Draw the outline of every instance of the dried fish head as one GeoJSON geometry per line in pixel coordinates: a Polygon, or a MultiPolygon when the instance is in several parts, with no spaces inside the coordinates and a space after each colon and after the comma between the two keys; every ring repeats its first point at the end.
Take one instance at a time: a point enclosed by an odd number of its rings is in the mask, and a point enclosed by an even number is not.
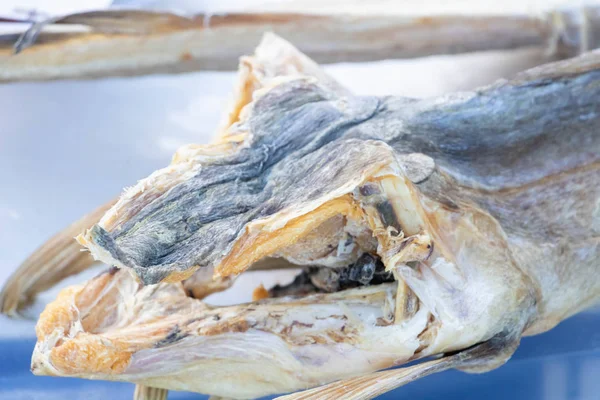
{"type": "Polygon", "coordinates": [[[319,71],[312,62],[277,37],[269,36],[253,57],[244,60],[239,94],[218,141],[208,146],[189,146],[177,152],[171,164],[130,188],[100,222],[78,238],[98,259],[126,270],[103,275],[80,287],[67,290],[41,315],[32,366],[35,373],[130,381],[156,387],[244,398],[297,390],[382,369],[430,355],[461,351],[481,343],[495,343],[473,358],[464,358],[446,365],[480,372],[507,361],[524,332],[540,332],[594,301],[600,293],[599,282],[586,282],[598,257],[598,241],[590,241],[598,192],[598,153],[576,151],[582,141],[597,149],[598,106],[597,57],[541,69],[474,93],[427,100],[351,96],[319,71]],[[293,264],[352,278],[352,288],[316,273],[283,290],[270,290],[271,298],[237,306],[213,307],[187,296],[179,282],[202,268],[214,268],[216,276],[229,277],[252,268],[286,268],[293,264]],[[544,215],[540,194],[556,198],[565,187],[575,209],[588,219],[563,231],[572,238],[589,233],[585,241],[566,245],[574,274],[565,275],[549,232],[569,218],[567,209],[544,215]],[[384,265],[396,281],[368,279],[355,271],[367,256],[384,265]],[[511,121],[531,121],[550,112],[561,113],[561,118],[546,120],[542,127],[526,124],[522,130],[511,121]],[[573,139],[557,145],[557,132],[567,129],[573,139]],[[551,289],[568,283],[575,285],[556,297],[551,289]],[[533,247],[545,246],[547,258],[542,262],[533,247]],[[577,95],[577,110],[561,98],[577,95]],[[533,233],[522,227],[523,218],[537,227],[533,233]],[[531,201],[531,210],[515,207],[518,201],[531,201]],[[571,301],[576,290],[583,303],[571,301]]]}

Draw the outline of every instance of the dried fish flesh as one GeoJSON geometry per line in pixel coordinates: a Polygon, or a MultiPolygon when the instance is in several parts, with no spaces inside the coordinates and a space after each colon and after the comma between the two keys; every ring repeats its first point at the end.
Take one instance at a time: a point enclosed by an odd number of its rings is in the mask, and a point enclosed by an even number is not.
{"type": "Polygon", "coordinates": [[[420,377],[449,367],[479,372],[500,366],[512,355],[522,336],[541,333],[600,298],[598,233],[600,228],[600,51],[536,68],[478,91],[422,100],[393,97],[353,96],[321,72],[308,58],[277,37],[268,34],[253,56],[242,59],[237,97],[216,143],[183,147],[169,165],[130,188],[99,222],[77,239],[98,259],[116,267],[83,285],[67,288],[40,316],[31,370],[37,374],[129,381],[146,386],[242,398],[302,390],[338,380],[344,380],[291,398],[332,398],[348,384],[357,390],[344,398],[367,398],[420,377]],[[227,278],[268,264],[270,268],[306,267],[308,278],[297,279],[303,291],[260,290],[262,301],[217,308],[189,296],[180,281],[213,267],[216,277],[227,278]],[[433,355],[443,355],[441,359],[381,374],[374,371],[433,355]],[[372,284],[370,261],[395,279],[372,284]]]}

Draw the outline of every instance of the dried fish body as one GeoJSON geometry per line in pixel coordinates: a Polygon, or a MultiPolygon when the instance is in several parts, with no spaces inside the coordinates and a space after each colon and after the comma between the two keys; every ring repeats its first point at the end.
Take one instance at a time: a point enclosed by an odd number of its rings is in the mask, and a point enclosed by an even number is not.
{"type": "Polygon", "coordinates": [[[112,9],[81,12],[37,22],[20,35],[8,34],[0,37],[0,59],[3,65],[0,75],[0,82],[30,80],[73,79],[165,73],[177,73],[202,70],[230,70],[235,68],[239,55],[250,52],[264,32],[273,30],[284,37],[294,38],[295,43],[312,57],[321,63],[366,61],[492,50],[497,49],[538,48],[537,56],[568,57],[599,47],[600,12],[598,6],[578,4],[531,15],[524,14],[506,4],[482,3],[478,13],[473,8],[478,3],[422,1],[417,9],[385,0],[346,0],[341,8],[336,0],[319,2],[296,0],[281,7],[276,4],[245,4],[241,9],[229,8],[213,15],[207,12],[203,3],[189,15],[153,10],[138,9],[134,10],[112,9]],[[373,38],[377,38],[377,45],[373,46],[373,38]]]}
{"type": "Polygon", "coordinates": [[[599,82],[599,53],[541,67],[476,92],[423,100],[351,96],[316,69],[315,65],[282,40],[269,35],[253,57],[243,60],[238,96],[219,140],[209,146],[190,146],[178,151],[170,167],[156,172],[128,191],[100,222],[79,238],[95,257],[125,270],[102,275],[83,286],[66,290],[41,316],[32,366],[34,373],[130,381],[149,386],[242,398],[297,390],[363,374],[434,354],[460,352],[381,382],[393,386],[448,367],[480,372],[499,366],[509,358],[523,335],[541,332],[596,301],[600,294],[600,282],[594,278],[600,257],[596,230],[600,193],[599,82]],[[325,294],[315,292],[305,279],[298,282],[301,296],[270,298],[249,304],[214,308],[188,296],[178,282],[205,268],[214,268],[216,276],[232,277],[269,259],[271,265],[286,267],[293,263],[340,274],[341,267],[359,263],[375,253],[398,282],[363,286],[325,294]],[[106,312],[97,303],[103,301],[112,305],[106,312]],[[148,286],[141,287],[126,271],[148,286]]]}

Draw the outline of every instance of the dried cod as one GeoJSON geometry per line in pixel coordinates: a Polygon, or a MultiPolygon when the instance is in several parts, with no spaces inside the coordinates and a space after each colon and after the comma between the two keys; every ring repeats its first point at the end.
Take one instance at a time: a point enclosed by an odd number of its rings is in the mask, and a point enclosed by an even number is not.
{"type": "Polygon", "coordinates": [[[34,23],[26,31],[0,35],[0,82],[127,76],[157,73],[177,73],[202,70],[235,70],[239,55],[251,52],[264,33],[272,31],[289,39],[315,60],[322,63],[377,60],[480,51],[536,47],[551,56],[567,58],[600,46],[600,7],[593,5],[580,5],[523,14],[522,7],[512,7],[504,3],[482,2],[447,2],[421,0],[417,8],[385,0],[345,0],[342,6],[338,0],[309,1],[305,0],[288,1],[282,5],[275,2],[255,4],[242,2],[237,6],[227,1],[211,13],[207,4],[201,2],[199,7],[187,2],[186,14],[169,12],[148,4],[137,4],[141,9],[113,8],[75,13],[34,23]]]}
{"type": "Polygon", "coordinates": [[[237,96],[217,140],[209,145],[189,145],[177,151],[171,164],[128,189],[100,221],[77,239],[99,260],[116,267],[79,286],[67,288],[40,316],[31,370],[37,374],[128,381],[147,387],[193,391],[235,398],[249,398],[313,388],[286,398],[370,398],[420,377],[449,368],[478,372],[494,369],[508,360],[522,337],[546,331],[565,318],[596,302],[600,294],[600,280],[595,278],[600,258],[600,134],[600,51],[536,68],[477,91],[421,100],[395,97],[355,97],[318,69],[317,65],[277,36],[267,35],[252,57],[242,58],[237,96]],[[283,268],[306,267],[305,273],[289,286],[258,290],[253,303],[213,307],[200,300],[207,291],[225,289],[232,278],[251,268],[283,268]],[[441,357],[411,367],[381,372],[376,371],[431,356],[441,357]]]}

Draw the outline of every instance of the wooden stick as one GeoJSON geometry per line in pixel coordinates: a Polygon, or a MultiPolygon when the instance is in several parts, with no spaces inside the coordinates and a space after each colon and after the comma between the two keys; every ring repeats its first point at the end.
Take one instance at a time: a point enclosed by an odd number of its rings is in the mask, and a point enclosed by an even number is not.
{"type": "Polygon", "coordinates": [[[159,388],[149,387],[144,385],[136,384],[134,393],[133,400],[168,400],[168,390],[159,388]]]}

